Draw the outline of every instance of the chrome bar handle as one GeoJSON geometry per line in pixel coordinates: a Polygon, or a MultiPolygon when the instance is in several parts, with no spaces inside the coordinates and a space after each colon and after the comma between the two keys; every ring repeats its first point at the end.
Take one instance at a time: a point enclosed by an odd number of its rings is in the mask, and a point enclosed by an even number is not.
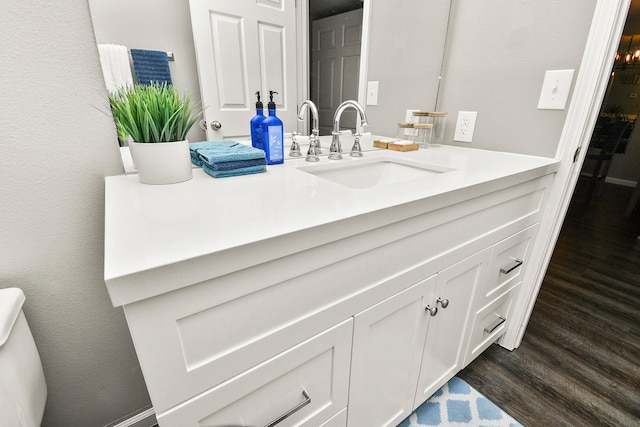
{"type": "Polygon", "coordinates": [[[298,411],[305,406],[311,403],[311,399],[308,393],[303,388],[302,393],[305,400],[289,410],[285,413],[266,425],[266,427],[272,427],[278,424],[298,411]]]}
{"type": "Polygon", "coordinates": [[[484,328],[484,332],[488,334],[490,334],[493,332],[507,320],[501,316],[497,316],[497,319],[496,319],[490,324],[484,328]]]}
{"type": "Polygon", "coordinates": [[[500,268],[500,273],[504,274],[508,274],[523,264],[523,260],[517,258],[513,258],[511,259],[515,262],[514,263],[511,267],[505,268],[500,268]]]}

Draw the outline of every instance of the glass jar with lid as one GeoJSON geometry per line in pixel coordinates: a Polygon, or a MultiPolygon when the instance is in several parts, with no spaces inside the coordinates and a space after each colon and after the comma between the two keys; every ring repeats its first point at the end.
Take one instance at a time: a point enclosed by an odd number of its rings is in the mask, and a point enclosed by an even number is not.
{"type": "Polygon", "coordinates": [[[415,123],[419,123],[424,124],[430,123],[429,112],[423,111],[414,111],[412,112],[413,120],[411,120],[415,123]]]}
{"type": "Polygon", "coordinates": [[[414,131],[415,133],[413,142],[419,144],[421,148],[427,148],[431,146],[432,131],[433,125],[429,123],[414,123],[414,131]]]}
{"type": "Polygon", "coordinates": [[[448,112],[428,112],[429,121],[433,126],[432,130],[431,145],[442,145],[444,141],[444,134],[447,118],[448,112]]]}
{"type": "Polygon", "coordinates": [[[398,122],[397,126],[396,139],[403,141],[413,141],[414,137],[414,122],[398,122]]]}

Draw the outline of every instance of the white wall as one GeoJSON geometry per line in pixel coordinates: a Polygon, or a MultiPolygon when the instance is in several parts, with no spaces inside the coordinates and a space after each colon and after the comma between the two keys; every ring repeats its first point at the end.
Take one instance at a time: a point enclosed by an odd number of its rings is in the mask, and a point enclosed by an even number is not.
{"type": "Polygon", "coordinates": [[[49,391],[43,427],[101,427],[148,404],[149,400],[122,311],[111,306],[103,280],[104,176],[122,172],[113,123],[110,117],[86,0],[55,2],[43,0],[3,2],[0,17],[0,44],[3,55],[0,71],[0,159],[0,287],[21,287],[26,293],[25,311],[42,358],[49,391]]]}
{"type": "Polygon", "coordinates": [[[495,0],[490,2],[471,0],[455,0],[453,31],[449,43],[441,96],[442,101],[440,110],[449,112],[445,140],[452,141],[458,111],[477,111],[478,115],[472,144],[453,143],[459,145],[498,151],[509,151],[518,153],[554,157],[568,110],[538,110],[537,106],[545,70],[575,69],[577,75],[597,0],[543,0],[531,1],[495,0]]]}

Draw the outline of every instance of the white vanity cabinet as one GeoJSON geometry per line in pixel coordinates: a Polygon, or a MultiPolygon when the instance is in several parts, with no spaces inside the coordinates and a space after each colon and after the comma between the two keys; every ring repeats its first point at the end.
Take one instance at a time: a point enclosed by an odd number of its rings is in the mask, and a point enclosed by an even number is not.
{"type": "Polygon", "coordinates": [[[105,280],[114,306],[122,306],[160,427],[230,426],[294,426],[394,426],[508,329],[522,326],[506,320],[494,328],[495,319],[508,316],[524,283],[527,252],[532,245],[557,164],[550,160],[444,147],[440,150],[419,150],[414,157],[438,155],[443,166],[461,170],[440,179],[362,191],[328,183],[287,165],[271,168],[265,175],[215,180],[196,169],[192,181],[164,187],[140,185],[135,175],[106,178],[105,280]]]}

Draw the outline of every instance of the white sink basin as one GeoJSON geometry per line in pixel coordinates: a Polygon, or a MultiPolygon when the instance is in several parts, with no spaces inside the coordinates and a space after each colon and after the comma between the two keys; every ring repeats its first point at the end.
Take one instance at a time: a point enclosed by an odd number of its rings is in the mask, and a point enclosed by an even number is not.
{"type": "Polygon", "coordinates": [[[298,167],[299,170],[351,188],[362,189],[408,181],[436,175],[454,170],[450,168],[403,159],[388,157],[377,157],[352,160],[340,160],[330,163],[298,167]]]}

